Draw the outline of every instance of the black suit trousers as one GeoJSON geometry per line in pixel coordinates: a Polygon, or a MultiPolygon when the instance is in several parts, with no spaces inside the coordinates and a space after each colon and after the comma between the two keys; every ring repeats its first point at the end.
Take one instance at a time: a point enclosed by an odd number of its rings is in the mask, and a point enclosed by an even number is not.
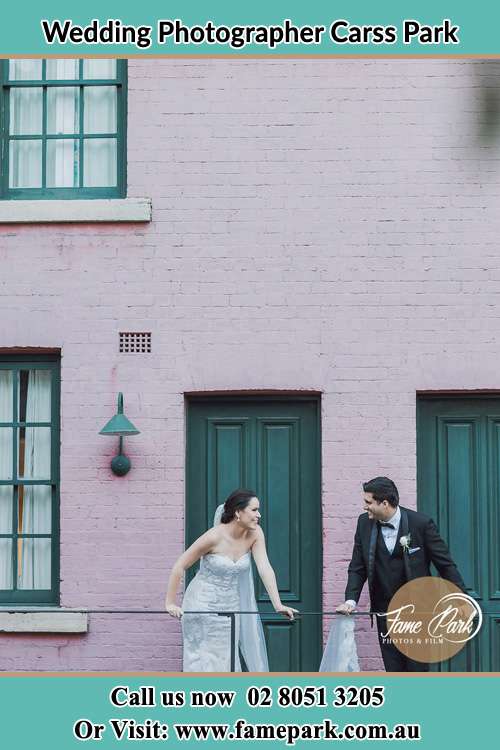
{"type": "Polygon", "coordinates": [[[382,633],[387,633],[387,623],[385,617],[376,615],[377,625],[377,630],[380,648],[386,672],[425,672],[429,671],[429,664],[415,661],[407,657],[393,645],[391,641],[382,637],[382,633]]]}

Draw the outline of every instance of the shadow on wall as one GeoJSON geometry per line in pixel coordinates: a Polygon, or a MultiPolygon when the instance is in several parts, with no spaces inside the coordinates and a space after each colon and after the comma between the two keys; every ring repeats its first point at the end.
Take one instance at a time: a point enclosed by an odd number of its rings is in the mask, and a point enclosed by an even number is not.
{"type": "Polygon", "coordinates": [[[479,90],[478,128],[477,133],[478,145],[492,147],[500,144],[500,60],[485,60],[474,62],[475,76],[479,90]]]}

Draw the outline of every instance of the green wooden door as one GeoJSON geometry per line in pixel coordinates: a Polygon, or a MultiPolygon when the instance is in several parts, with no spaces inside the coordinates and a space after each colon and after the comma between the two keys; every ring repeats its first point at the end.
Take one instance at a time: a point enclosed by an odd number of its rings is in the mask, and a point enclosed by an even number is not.
{"type": "Polygon", "coordinates": [[[418,403],[417,424],[418,508],[436,520],[467,585],[469,594],[477,599],[483,611],[484,619],[481,633],[454,658],[440,666],[441,671],[500,671],[500,556],[499,552],[500,524],[500,398],[478,397],[451,398],[421,398],[418,403]]]}
{"type": "MultiPolygon", "coordinates": [[[[189,398],[187,406],[187,473],[186,544],[190,544],[211,525],[215,508],[237,487],[246,487],[255,490],[261,502],[262,526],[265,533],[269,557],[275,571],[282,601],[302,611],[321,611],[322,555],[321,550],[320,459],[319,402],[312,398],[281,399],[260,397],[189,398]]],[[[265,613],[274,612],[258,574],[255,578],[257,602],[263,617],[271,671],[294,671],[317,670],[320,662],[321,634],[321,617],[307,616],[291,625],[285,618],[266,617],[265,613]]]]}

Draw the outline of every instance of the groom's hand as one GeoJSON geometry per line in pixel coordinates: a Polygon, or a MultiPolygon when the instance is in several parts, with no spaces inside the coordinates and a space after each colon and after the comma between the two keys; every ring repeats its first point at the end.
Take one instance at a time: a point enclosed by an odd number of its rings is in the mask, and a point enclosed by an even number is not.
{"type": "Polygon", "coordinates": [[[356,607],[355,603],[354,603],[350,601],[347,601],[342,604],[337,606],[336,611],[338,613],[346,615],[350,615],[355,609],[356,607]]]}

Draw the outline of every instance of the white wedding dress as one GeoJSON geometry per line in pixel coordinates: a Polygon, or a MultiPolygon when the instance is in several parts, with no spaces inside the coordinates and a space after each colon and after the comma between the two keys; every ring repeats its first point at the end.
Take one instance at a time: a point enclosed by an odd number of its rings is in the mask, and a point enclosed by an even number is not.
{"type": "MultiPolygon", "coordinates": [[[[232,611],[257,612],[251,565],[251,553],[247,552],[235,562],[228,556],[215,553],[208,554],[201,558],[199,571],[187,587],[184,595],[182,607],[184,613],[182,618],[183,644],[183,671],[188,672],[229,672],[231,656],[231,618],[214,614],[198,614],[199,611],[218,612],[232,611]]],[[[242,614],[235,617],[235,671],[241,671],[240,652],[243,656],[247,669],[252,672],[268,672],[267,652],[259,614],[242,614]]],[[[213,525],[219,523],[222,507],[218,506],[213,525]]]]}

